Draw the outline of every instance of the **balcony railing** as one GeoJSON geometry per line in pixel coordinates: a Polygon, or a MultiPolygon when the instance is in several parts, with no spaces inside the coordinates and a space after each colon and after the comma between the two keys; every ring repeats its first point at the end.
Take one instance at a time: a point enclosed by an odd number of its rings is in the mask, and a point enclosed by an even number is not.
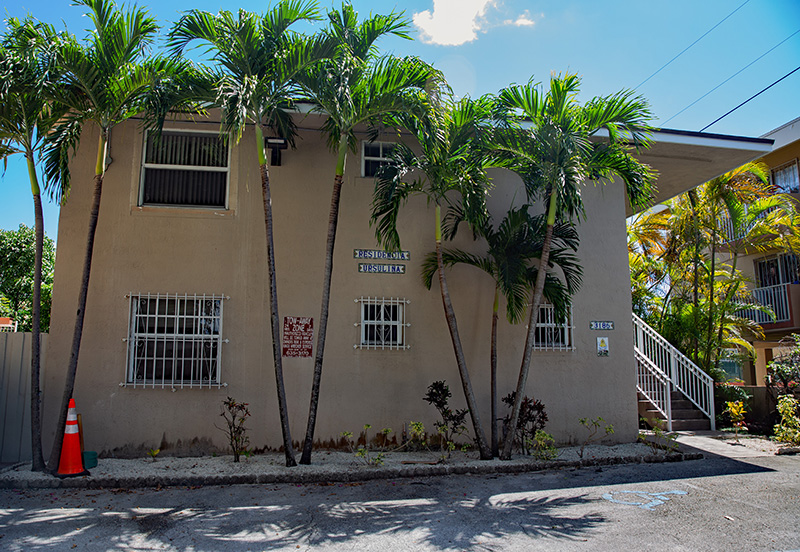
{"type": "Polygon", "coordinates": [[[789,300],[789,284],[780,284],[776,285],[752,289],[752,303],[771,308],[774,313],[774,319],[769,313],[755,309],[745,309],[739,312],[741,315],[760,324],[764,324],[785,322],[791,320],[791,314],[789,300]]]}

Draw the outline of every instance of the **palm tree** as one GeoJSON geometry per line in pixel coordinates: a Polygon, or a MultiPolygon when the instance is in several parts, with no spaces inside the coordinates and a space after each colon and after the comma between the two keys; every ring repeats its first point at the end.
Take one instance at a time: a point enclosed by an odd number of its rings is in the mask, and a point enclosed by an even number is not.
{"type": "MultiPolygon", "coordinates": [[[[495,282],[491,330],[490,375],[491,409],[491,444],[493,456],[499,456],[497,422],[497,329],[500,294],[506,299],[506,315],[509,322],[515,325],[522,320],[539,269],[531,263],[540,257],[545,228],[544,215],[533,217],[528,213],[528,204],[520,208],[510,209],[496,230],[488,216],[481,227],[476,227],[476,234],[487,242],[487,252],[482,256],[456,249],[445,249],[442,253],[443,266],[450,267],[459,264],[471,265],[489,274],[495,282]]],[[[566,311],[570,296],[576,292],[580,285],[582,271],[574,254],[578,246],[578,236],[573,224],[557,224],[553,233],[554,244],[550,258],[550,265],[559,266],[565,276],[566,286],[552,273],[548,275],[543,294],[560,315],[566,311]]],[[[427,255],[423,262],[422,275],[424,285],[430,290],[434,273],[438,270],[438,255],[434,252],[427,255]]]]}
{"type": "MultiPolygon", "coordinates": [[[[553,230],[556,220],[571,220],[584,214],[579,188],[588,181],[611,182],[616,175],[624,181],[630,203],[640,205],[649,201],[654,176],[649,167],[636,160],[631,153],[632,145],[637,148],[648,145],[650,112],[645,101],[631,92],[621,92],[607,97],[595,98],[581,106],[577,99],[580,81],[576,75],[552,76],[549,89],[545,94],[541,88],[531,83],[507,88],[500,92],[499,99],[502,105],[529,125],[528,129],[512,129],[498,134],[497,152],[516,164],[516,171],[522,176],[530,201],[538,197],[546,204],[547,226],[536,284],[534,288],[526,341],[509,428],[516,427],[528,377],[540,304],[548,270],[553,230]],[[607,132],[607,138],[594,137],[600,131],[607,132]]],[[[513,439],[506,437],[501,458],[510,459],[513,439]]]]}
{"type": "Polygon", "coordinates": [[[185,14],[170,33],[170,44],[174,53],[181,54],[190,42],[197,40],[207,43],[222,71],[216,84],[216,104],[222,108],[222,128],[238,142],[247,124],[255,124],[255,143],[260,171],[266,233],[267,258],[270,294],[271,334],[280,419],[287,467],[296,466],[290,430],[282,365],[279,318],[269,171],[266,154],[263,127],[294,144],[296,130],[291,114],[287,111],[293,104],[295,76],[330,53],[322,39],[311,40],[290,33],[290,27],[299,21],[319,19],[316,3],[312,1],[283,0],[262,17],[240,9],[237,19],[229,12],[223,11],[216,15],[196,10],[185,14]]]}
{"type": "Polygon", "coordinates": [[[93,26],[83,43],[70,36],[59,41],[55,50],[60,79],[48,91],[54,101],[65,106],[68,111],[58,126],[48,137],[45,146],[45,173],[49,183],[60,183],[54,194],[61,200],[59,192],[68,190],[70,183],[69,162],[80,140],[81,132],[85,124],[94,124],[99,131],[98,145],[85,256],[71,351],[55,440],[47,466],[54,471],[58,466],[69,401],[73,393],[85,314],[95,234],[97,228],[110,132],[114,126],[147,110],[160,88],[172,88],[172,81],[187,67],[184,62],[144,56],[147,49],[152,43],[158,30],[156,22],[144,9],[133,7],[128,12],[117,8],[113,0],[76,0],[75,4],[87,7],[93,26]]]}
{"type": "Polygon", "coordinates": [[[333,269],[333,257],[342,185],[348,151],[355,151],[358,143],[355,131],[359,125],[379,125],[387,116],[412,109],[417,96],[409,91],[422,89],[437,74],[430,66],[415,58],[377,57],[376,40],[385,35],[393,35],[405,38],[408,23],[401,14],[373,15],[360,22],[352,5],[345,3],[341,9],[328,12],[329,26],[323,33],[337,46],[334,56],[305,73],[300,80],[317,111],[327,116],[323,129],[328,138],[328,144],[337,157],[329,217],[322,291],[322,299],[307,427],[300,464],[310,464],[318,405],[329,309],[331,280],[333,269]]]}
{"type": "Polygon", "coordinates": [[[13,18],[8,20],[8,28],[0,43],[0,156],[4,159],[13,154],[22,153],[26,159],[34,206],[35,252],[32,315],[31,396],[31,421],[32,471],[46,471],[42,448],[40,370],[40,328],[44,226],[40,184],[36,166],[39,159],[44,138],[54,127],[63,113],[57,104],[49,102],[45,92],[55,77],[53,47],[57,37],[52,27],[27,18],[22,21],[13,18]]]}
{"type": "Polygon", "coordinates": [[[395,250],[401,248],[397,224],[399,209],[411,195],[424,194],[435,207],[435,242],[436,262],[443,305],[459,372],[481,459],[492,459],[492,454],[481,424],[477,402],[474,395],[445,275],[442,245],[442,206],[449,207],[473,227],[483,227],[486,217],[485,199],[490,183],[486,171],[493,158],[484,154],[478,142],[493,113],[494,101],[486,96],[473,101],[467,97],[459,101],[439,100],[434,93],[428,112],[422,117],[403,116],[398,118],[398,123],[410,132],[418,144],[420,153],[416,153],[405,144],[398,143],[393,150],[390,162],[378,173],[373,199],[372,221],[375,225],[378,242],[388,249],[395,250]],[[405,180],[413,174],[421,176],[414,180],[405,180]]]}

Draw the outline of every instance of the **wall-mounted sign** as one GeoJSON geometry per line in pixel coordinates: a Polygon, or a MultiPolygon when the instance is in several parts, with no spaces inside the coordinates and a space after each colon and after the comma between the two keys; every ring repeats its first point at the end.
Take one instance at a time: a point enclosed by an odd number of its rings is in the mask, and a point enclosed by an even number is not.
{"type": "Polygon", "coordinates": [[[609,356],[609,337],[597,337],[597,356],[609,356]]]}
{"type": "Polygon", "coordinates": [[[283,336],[283,357],[311,357],[312,353],[313,331],[313,317],[284,317],[283,336]]]}
{"type": "Polygon", "coordinates": [[[406,269],[406,265],[386,264],[359,263],[358,270],[361,273],[375,273],[398,274],[405,274],[406,269]]]}
{"type": "Polygon", "coordinates": [[[590,330],[614,330],[614,321],[591,321],[589,326],[590,330]]]}
{"type": "Polygon", "coordinates": [[[410,259],[410,251],[405,251],[389,252],[382,250],[354,249],[354,259],[382,260],[409,261],[410,259]]]}

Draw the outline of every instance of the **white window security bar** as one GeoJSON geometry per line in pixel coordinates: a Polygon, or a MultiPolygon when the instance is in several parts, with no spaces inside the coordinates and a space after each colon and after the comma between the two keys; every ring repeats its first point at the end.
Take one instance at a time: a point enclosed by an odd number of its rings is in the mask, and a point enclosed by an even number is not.
{"type": "Polygon", "coordinates": [[[573,336],[574,330],[572,308],[570,305],[566,320],[558,320],[553,305],[548,304],[544,304],[539,306],[539,314],[536,329],[534,333],[534,342],[533,349],[547,351],[573,351],[575,348],[573,336]]]}
{"type": "Polygon", "coordinates": [[[410,347],[407,342],[406,328],[410,326],[406,321],[406,305],[411,304],[409,300],[399,298],[367,297],[362,296],[353,301],[360,305],[360,322],[353,324],[360,328],[358,344],[353,345],[355,349],[392,350],[409,349],[410,347]]]}
{"type": "Polygon", "coordinates": [[[126,377],[121,386],[177,389],[192,388],[215,388],[228,386],[221,379],[221,366],[222,344],[229,343],[227,339],[222,340],[223,302],[230,297],[214,294],[190,294],[132,293],[126,296],[129,300],[126,377]]]}

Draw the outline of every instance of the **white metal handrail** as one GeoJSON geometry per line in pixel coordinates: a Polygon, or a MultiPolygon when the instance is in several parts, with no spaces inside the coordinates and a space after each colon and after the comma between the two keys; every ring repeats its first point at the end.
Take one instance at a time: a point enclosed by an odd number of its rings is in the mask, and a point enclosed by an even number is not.
{"type": "Polygon", "coordinates": [[[671,403],[670,397],[671,393],[671,382],[668,376],[662,371],[634,346],[637,374],[637,390],[649,401],[654,405],[656,409],[664,418],[667,422],[667,431],[672,431],[672,426],[671,403]]]}
{"type": "Polygon", "coordinates": [[[637,363],[653,372],[653,366],[666,376],[672,384],[672,388],[678,390],[710,419],[711,429],[715,429],[714,389],[713,379],[635,314],[633,314],[634,332],[634,346],[637,363]],[[639,357],[647,359],[648,363],[639,361],[639,357]]]}
{"type": "Polygon", "coordinates": [[[743,316],[759,324],[783,322],[790,320],[789,296],[788,283],[781,284],[752,289],[752,302],[771,308],[774,313],[774,318],[770,313],[754,309],[744,309],[739,313],[743,316]]]}

